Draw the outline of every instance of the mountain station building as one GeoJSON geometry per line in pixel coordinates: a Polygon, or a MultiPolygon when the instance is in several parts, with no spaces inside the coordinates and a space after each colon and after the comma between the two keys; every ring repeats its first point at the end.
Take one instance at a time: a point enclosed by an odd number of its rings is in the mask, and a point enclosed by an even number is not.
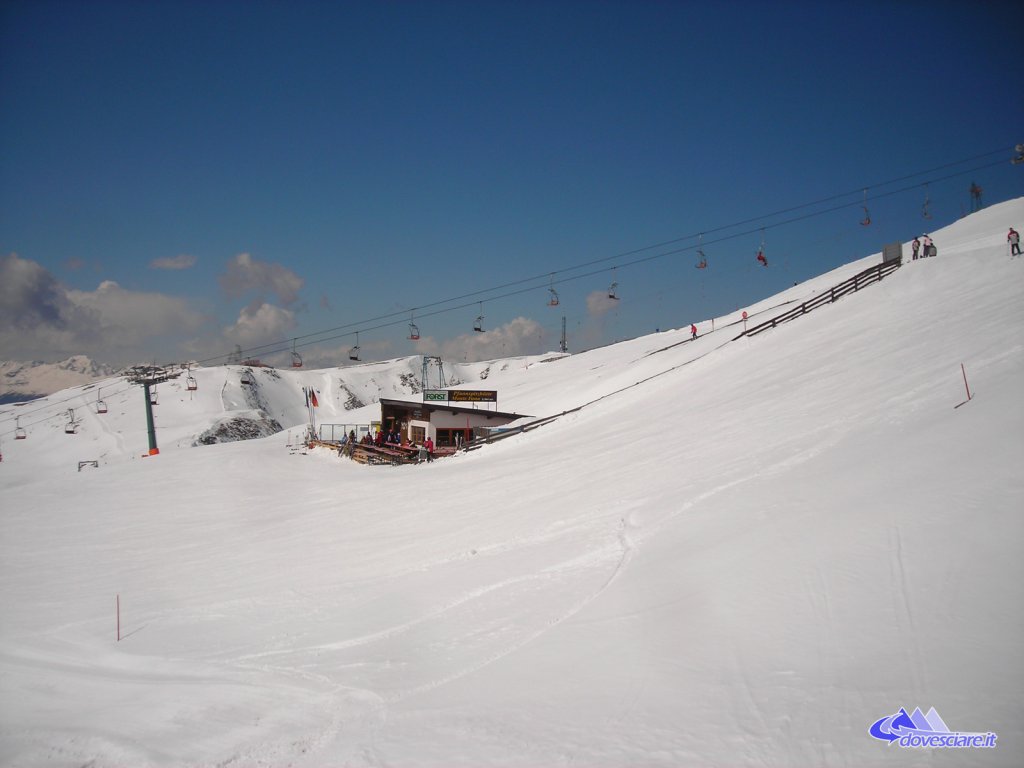
{"type": "Polygon", "coordinates": [[[381,429],[385,432],[398,431],[401,435],[419,445],[429,436],[437,448],[452,448],[488,433],[492,430],[528,416],[524,414],[512,413],[459,404],[464,403],[493,402],[496,406],[496,394],[485,391],[457,390],[427,390],[423,402],[381,399],[381,429]],[[492,393],[494,399],[487,399],[492,393]]]}

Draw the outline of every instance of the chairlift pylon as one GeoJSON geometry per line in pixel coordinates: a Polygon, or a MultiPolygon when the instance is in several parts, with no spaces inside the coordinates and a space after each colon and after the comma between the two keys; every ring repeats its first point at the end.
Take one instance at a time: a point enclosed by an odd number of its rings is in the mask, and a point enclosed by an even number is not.
{"type": "Polygon", "coordinates": [[[360,356],[359,335],[356,331],[356,342],[354,346],[349,350],[348,356],[350,360],[356,361],[360,361],[360,356]]]}

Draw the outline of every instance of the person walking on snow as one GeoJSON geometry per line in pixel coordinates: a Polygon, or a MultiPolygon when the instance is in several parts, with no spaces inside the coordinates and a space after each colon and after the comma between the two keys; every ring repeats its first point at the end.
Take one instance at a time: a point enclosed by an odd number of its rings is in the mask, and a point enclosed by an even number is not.
{"type": "Polygon", "coordinates": [[[697,337],[697,329],[695,325],[696,324],[691,324],[691,339],[696,339],[697,337]]]}
{"type": "Polygon", "coordinates": [[[1019,244],[1020,237],[1018,233],[1011,227],[1007,236],[1007,240],[1011,248],[1011,256],[1016,255],[1021,255],[1021,252],[1019,244]]]}
{"type": "Polygon", "coordinates": [[[919,239],[916,236],[912,243],[912,260],[917,260],[920,247],[921,244],[919,239]]]}
{"type": "Polygon", "coordinates": [[[932,256],[932,241],[928,234],[923,234],[923,257],[928,257],[932,256]]]}

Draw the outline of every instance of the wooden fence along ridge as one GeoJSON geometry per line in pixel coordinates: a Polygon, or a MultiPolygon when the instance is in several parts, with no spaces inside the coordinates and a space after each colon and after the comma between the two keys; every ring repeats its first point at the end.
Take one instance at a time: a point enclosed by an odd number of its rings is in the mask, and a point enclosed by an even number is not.
{"type": "Polygon", "coordinates": [[[832,303],[846,295],[879,281],[901,266],[902,261],[898,259],[879,264],[865,270],[811,299],[779,315],[749,328],[737,336],[732,340],[737,340],[745,336],[752,336],[806,314],[826,304],[832,303]]]}

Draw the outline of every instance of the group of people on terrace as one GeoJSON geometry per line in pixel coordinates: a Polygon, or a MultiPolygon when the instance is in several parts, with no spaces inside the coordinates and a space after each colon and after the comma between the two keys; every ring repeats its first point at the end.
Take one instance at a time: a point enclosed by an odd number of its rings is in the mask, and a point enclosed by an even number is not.
{"type": "Polygon", "coordinates": [[[379,449],[387,448],[417,451],[419,460],[429,462],[434,460],[435,446],[430,436],[418,444],[414,441],[408,439],[397,430],[384,432],[378,428],[372,435],[368,431],[362,438],[357,440],[354,430],[343,436],[339,444],[339,455],[351,458],[356,445],[373,446],[379,449]]]}

